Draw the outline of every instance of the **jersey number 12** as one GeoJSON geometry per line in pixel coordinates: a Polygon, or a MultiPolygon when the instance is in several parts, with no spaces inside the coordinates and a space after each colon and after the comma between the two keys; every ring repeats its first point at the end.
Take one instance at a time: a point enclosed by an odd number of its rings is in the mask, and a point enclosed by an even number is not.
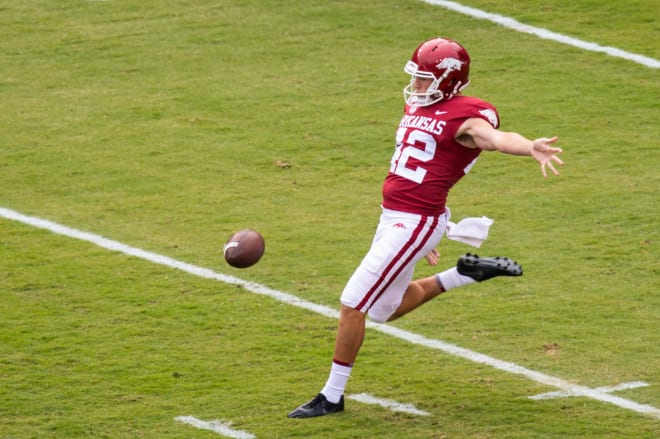
{"type": "Polygon", "coordinates": [[[406,128],[398,128],[396,135],[396,149],[391,161],[390,172],[420,184],[428,171],[424,168],[417,165],[414,169],[410,167],[408,161],[413,158],[420,162],[427,162],[433,159],[435,154],[437,145],[434,138],[431,134],[417,130],[410,131],[406,128]]]}

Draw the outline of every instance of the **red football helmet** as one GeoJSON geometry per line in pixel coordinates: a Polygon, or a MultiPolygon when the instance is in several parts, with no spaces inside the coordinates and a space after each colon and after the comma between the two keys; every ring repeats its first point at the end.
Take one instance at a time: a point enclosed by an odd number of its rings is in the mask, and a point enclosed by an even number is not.
{"type": "Polygon", "coordinates": [[[404,98],[407,104],[417,106],[427,106],[442,100],[448,100],[465,88],[469,83],[469,74],[470,58],[465,48],[455,41],[444,38],[435,38],[424,42],[414,51],[412,58],[405,66],[404,70],[412,76],[410,84],[404,88],[404,98]],[[434,80],[425,93],[415,92],[414,81],[416,77],[429,78],[434,80]]]}

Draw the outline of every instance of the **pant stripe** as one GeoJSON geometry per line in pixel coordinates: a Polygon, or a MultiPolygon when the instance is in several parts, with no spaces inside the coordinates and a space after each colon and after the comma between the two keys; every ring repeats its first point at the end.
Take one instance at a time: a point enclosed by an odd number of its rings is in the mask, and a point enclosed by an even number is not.
{"type": "Polygon", "coordinates": [[[421,219],[410,238],[390,262],[380,275],[378,280],[365,295],[363,299],[356,308],[366,312],[378,299],[387,289],[407,265],[411,263],[425,245],[432,235],[439,221],[439,217],[434,217],[430,228],[427,224],[429,216],[422,216],[421,219]],[[423,232],[427,228],[422,240],[416,246],[415,244],[423,232]],[[401,260],[407,252],[410,252],[402,263],[401,260]]]}

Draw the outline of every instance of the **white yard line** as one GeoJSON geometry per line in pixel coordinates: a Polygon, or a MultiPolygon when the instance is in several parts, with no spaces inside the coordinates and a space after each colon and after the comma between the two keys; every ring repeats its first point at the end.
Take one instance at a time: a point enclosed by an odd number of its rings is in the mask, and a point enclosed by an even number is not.
{"type": "Polygon", "coordinates": [[[223,422],[218,420],[210,421],[205,421],[189,416],[180,416],[175,418],[176,421],[190,425],[196,428],[211,431],[232,439],[254,439],[257,437],[247,432],[236,430],[231,428],[231,422],[223,422]]]}
{"type": "Polygon", "coordinates": [[[614,47],[602,46],[596,43],[584,41],[569,36],[521,23],[512,18],[466,6],[456,2],[439,0],[420,0],[426,3],[438,6],[475,18],[489,21],[518,32],[530,34],[534,35],[540,38],[550,40],[585,50],[595,52],[606,54],[610,56],[622,58],[652,68],[660,68],[660,61],[653,58],[629,52],[614,47]]]}
{"type": "Polygon", "coordinates": [[[401,412],[414,415],[423,416],[430,416],[428,412],[418,409],[413,404],[405,404],[395,401],[387,399],[375,397],[375,396],[365,393],[358,394],[353,394],[345,396],[349,399],[368,404],[377,405],[395,412],[401,412]]]}
{"type": "MultiPolygon", "coordinates": [[[[617,391],[625,390],[649,386],[644,382],[636,381],[634,382],[622,383],[618,385],[613,386],[609,386],[599,387],[593,390],[601,392],[609,393],[617,391]]],[[[535,395],[528,397],[531,399],[537,400],[559,398],[567,397],[578,396],[569,391],[557,391],[535,395]]]]}
{"type": "MultiPolygon", "coordinates": [[[[229,284],[241,286],[247,291],[270,297],[281,302],[311,311],[330,318],[338,318],[338,310],[322,305],[316,304],[254,282],[248,282],[236,277],[218,273],[212,270],[176,260],[172,258],[133,247],[92,233],[82,231],[36,217],[25,215],[10,209],[0,207],[0,217],[16,221],[61,235],[89,242],[100,247],[180,270],[199,277],[216,280],[229,284]]],[[[556,388],[572,395],[586,397],[660,419],[660,409],[609,394],[608,392],[574,384],[568,381],[526,368],[517,364],[501,360],[439,340],[430,338],[388,325],[367,321],[367,327],[413,344],[437,350],[477,363],[487,365],[499,370],[524,377],[541,384],[556,388]]]]}

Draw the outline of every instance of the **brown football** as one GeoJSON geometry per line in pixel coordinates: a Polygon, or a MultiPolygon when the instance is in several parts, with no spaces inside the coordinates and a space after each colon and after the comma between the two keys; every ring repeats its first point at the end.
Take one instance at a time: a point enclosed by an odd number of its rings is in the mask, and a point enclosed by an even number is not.
{"type": "Polygon", "coordinates": [[[235,233],[228,239],[223,248],[224,256],[228,264],[237,268],[247,268],[257,263],[263,255],[265,250],[265,241],[260,233],[251,229],[245,229],[235,233]]]}

